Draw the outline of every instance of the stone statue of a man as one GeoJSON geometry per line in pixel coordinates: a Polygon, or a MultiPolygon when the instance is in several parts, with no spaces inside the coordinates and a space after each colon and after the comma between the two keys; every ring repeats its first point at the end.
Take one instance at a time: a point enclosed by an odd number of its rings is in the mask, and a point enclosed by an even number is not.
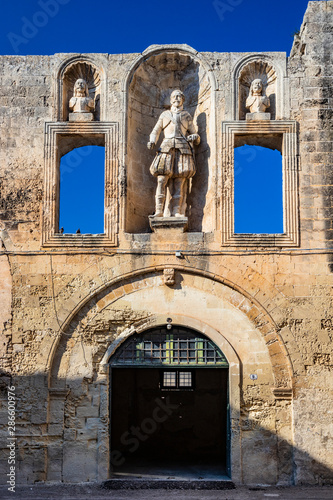
{"type": "Polygon", "coordinates": [[[83,79],[77,79],[74,85],[74,93],[73,97],[69,100],[69,110],[73,113],[93,113],[95,108],[94,101],[89,95],[88,87],[87,82],[83,79]]]}
{"type": "Polygon", "coordinates": [[[247,115],[247,119],[270,119],[270,114],[265,113],[266,109],[270,107],[270,102],[269,97],[263,95],[263,84],[261,79],[256,79],[252,81],[250,88],[249,95],[246,101],[246,108],[250,109],[250,114],[247,115]],[[267,115],[265,117],[262,115],[267,115]]]}
{"type": "Polygon", "coordinates": [[[157,143],[160,133],[164,131],[164,138],[155,158],[152,163],[150,169],[150,173],[157,178],[157,185],[155,201],[155,213],[152,217],[161,217],[165,216],[180,217],[185,217],[187,184],[189,178],[193,177],[196,171],[194,157],[193,144],[198,145],[200,142],[200,137],[197,133],[191,116],[188,112],[183,110],[183,104],[185,100],[185,95],[178,89],[172,92],[170,99],[171,109],[162,113],[150,136],[149,141],[147,145],[148,149],[153,149],[157,143]],[[170,194],[168,206],[165,206],[167,186],[170,194]]]}

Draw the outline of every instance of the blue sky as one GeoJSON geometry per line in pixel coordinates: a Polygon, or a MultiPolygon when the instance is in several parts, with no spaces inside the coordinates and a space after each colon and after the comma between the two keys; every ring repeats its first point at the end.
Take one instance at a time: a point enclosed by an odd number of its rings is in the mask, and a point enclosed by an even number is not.
{"type": "Polygon", "coordinates": [[[235,233],[283,233],[282,176],[282,156],[279,151],[257,146],[250,146],[246,145],[234,149],[234,196],[235,202],[234,207],[235,233]],[[255,195],[259,192],[260,196],[255,195]]]}
{"type": "MultiPolygon", "coordinates": [[[[158,2],[133,0],[92,2],[85,0],[16,0],[2,3],[0,21],[0,54],[15,55],[46,55],[63,52],[98,53],[119,53],[142,52],[151,44],[186,43],[199,51],[223,52],[285,51],[289,55],[293,40],[293,33],[300,28],[308,0],[281,0],[271,3],[266,0],[203,0],[158,2]]],[[[72,220],[67,220],[60,213],[60,226],[65,226],[65,232],[75,232],[78,227],[84,232],[101,232],[102,216],[90,210],[91,222],[84,210],[87,206],[87,201],[84,197],[84,203],[72,220]],[[99,220],[96,226],[93,220],[99,220]]],[[[240,206],[236,214],[236,231],[258,232],[258,217],[265,211],[257,206],[244,227],[237,222],[247,214],[240,206]],[[256,222],[252,227],[251,220],[256,222]]],[[[235,198],[243,199],[251,176],[251,162],[246,161],[236,180],[235,198]]],[[[75,156],[72,160],[67,154],[62,179],[74,183],[79,193],[81,174],[76,180],[75,156]]],[[[264,232],[281,232],[281,207],[278,202],[276,212],[264,224],[264,232]]],[[[276,198],[281,200],[281,183],[266,173],[274,170],[267,167],[264,159],[261,168],[267,182],[276,185],[276,198]]],[[[92,161],[97,162],[94,148],[80,159],[80,169],[88,168],[92,161]]],[[[67,203],[73,208],[73,199],[67,200],[63,184],[61,207],[73,216],[75,210],[66,210],[67,203]]],[[[100,193],[103,178],[96,175],[96,186],[88,186],[100,193]]],[[[98,201],[91,206],[99,206],[99,211],[104,210],[98,201]]]]}
{"type": "Polygon", "coordinates": [[[307,4],[307,0],[280,0],[276,3],[265,0],[222,0],[218,2],[198,0],[139,1],[127,0],[117,1],[107,0],[96,2],[84,0],[13,0],[1,2],[0,30],[1,36],[1,54],[51,54],[59,52],[91,52],[118,53],[141,52],[151,44],[174,43],[187,43],[199,51],[236,52],[269,51],[285,51],[289,53],[292,42],[292,33],[300,27],[307,4]]]}
{"type": "Polygon", "coordinates": [[[78,148],[63,156],[61,160],[60,171],[60,207],[59,228],[64,228],[64,233],[76,233],[77,229],[80,229],[81,233],[88,233],[99,234],[104,232],[104,164],[105,148],[91,145],[78,148]],[[89,182],[84,181],[89,178],[89,182]]]}

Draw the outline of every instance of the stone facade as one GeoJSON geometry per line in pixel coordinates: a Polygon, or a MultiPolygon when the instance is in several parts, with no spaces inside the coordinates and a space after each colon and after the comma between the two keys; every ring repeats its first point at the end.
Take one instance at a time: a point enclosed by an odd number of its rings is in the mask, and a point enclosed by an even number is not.
{"type": "Polygon", "coordinates": [[[1,57],[1,222],[0,287],[1,364],[3,444],[0,469],[3,483],[7,482],[7,386],[14,385],[17,399],[16,426],[16,478],[21,484],[42,481],[84,482],[105,480],[110,476],[109,401],[109,358],[124,339],[171,321],[200,332],[214,341],[229,361],[230,441],[231,479],[238,484],[320,484],[333,482],[332,437],[333,244],[332,115],[332,37],[333,1],[311,1],[289,57],[284,53],[199,53],[185,45],[150,46],[143,54],[57,54],[53,56],[1,57]],[[170,96],[166,90],[181,87],[186,97],[186,108],[193,117],[202,141],[196,151],[196,171],[187,200],[188,227],[160,223],[151,233],[148,216],[154,212],[155,181],[148,171],[154,154],[146,148],[149,135],[170,96]],[[283,235],[238,235],[233,233],[233,143],[246,135],[283,143],[284,199],[285,231],[283,235]],[[71,149],[89,144],[106,145],[105,235],[61,234],[58,227],[59,197],[59,158],[71,149]],[[68,123],[69,103],[75,79],[84,77],[95,105],[94,120],[68,123]],[[271,120],[245,121],[248,80],[262,78],[270,101],[271,120]]]}

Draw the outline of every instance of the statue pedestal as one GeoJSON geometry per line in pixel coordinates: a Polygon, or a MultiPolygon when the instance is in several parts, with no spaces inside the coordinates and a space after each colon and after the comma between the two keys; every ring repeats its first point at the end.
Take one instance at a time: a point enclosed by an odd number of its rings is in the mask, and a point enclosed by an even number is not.
{"type": "Polygon", "coordinates": [[[186,231],[188,226],[188,217],[159,217],[149,216],[149,221],[152,231],[156,233],[160,230],[177,229],[182,233],[186,231]]]}
{"type": "Polygon", "coordinates": [[[93,113],[88,112],[86,113],[77,112],[75,113],[69,113],[69,122],[87,122],[94,121],[94,117],[93,113]]]}
{"type": "Polygon", "coordinates": [[[271,114],[269,113],[260,112],[257,112],[253,113],[247,113],[246,116],[246,121],[257,121],[270,120],[271,118],[271,114]]]}

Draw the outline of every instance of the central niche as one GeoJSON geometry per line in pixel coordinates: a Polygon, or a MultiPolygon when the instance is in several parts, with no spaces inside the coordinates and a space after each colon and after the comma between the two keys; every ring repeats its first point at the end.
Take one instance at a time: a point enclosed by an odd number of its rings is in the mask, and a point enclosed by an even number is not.
{"type": "Polygon", "coordinates": [[[155,203],[156,178],[150,174],[149,169],[163,138],[163,132],[156,146],[152,151],[147,149],[147,143],[150,135],[161,113],[170,108],[170,97],[172,90],[179,88],[185,95],[184,109],[190,113],[201,138],[201,144],[195,149],[196,157],[196,175],[189,181],[187,201],[187,213],[190,231],[208,231],[213,229],[213,211],[211,206],[214,198],[212,189],[209,185],[209,176],[211,151],[214,135],[212,115],[212,87],[208,71],[194,56],[183,51],[170,50],[149,56],[135,69],[129,84],[128,92],[127,153],[127,193],[126,216],[126,232],[139,233],[150,231],[148,216],[154,213],[155,203]]]}

